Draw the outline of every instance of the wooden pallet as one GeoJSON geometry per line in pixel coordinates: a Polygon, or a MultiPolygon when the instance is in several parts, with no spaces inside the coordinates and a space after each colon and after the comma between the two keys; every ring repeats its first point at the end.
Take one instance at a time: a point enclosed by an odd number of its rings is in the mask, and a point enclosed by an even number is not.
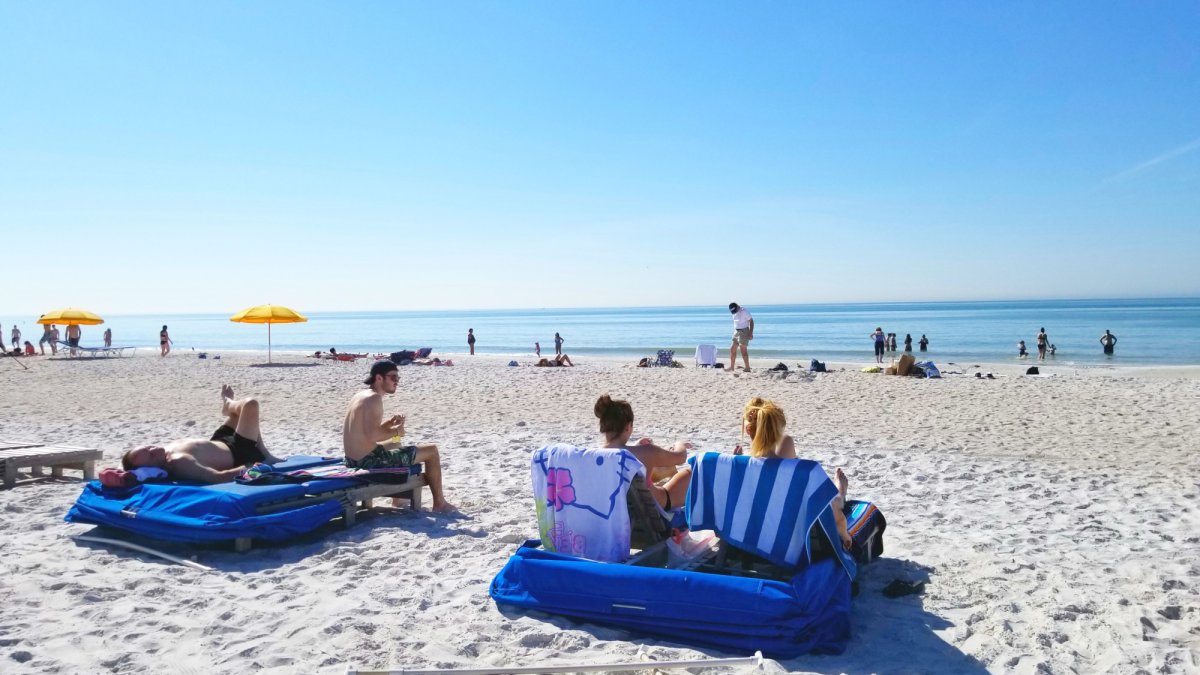
{"type": "Polygon", "coordinates": [[[0,441],[0,472],[3,476],[3,489],[11,488],[16,484],[18,468],[30,468],[34,477],[43,476],[43,467],[50,467],[52,476],[61,477],[63,468],[82,470],[85,481],[95,479],[95,461],[102,459],[103,453],[99,449],[65,445],[56,445],[46,446],[15,441],[0,441]]]}

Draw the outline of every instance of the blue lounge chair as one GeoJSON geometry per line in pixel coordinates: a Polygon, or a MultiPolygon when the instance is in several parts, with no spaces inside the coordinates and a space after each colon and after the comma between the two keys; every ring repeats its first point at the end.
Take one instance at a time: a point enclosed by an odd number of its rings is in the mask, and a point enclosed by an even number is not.
{"type": "Polygon", "coordinates": [[[232,541],[237,551],[249,550],[254,539],[280,542],[310,531],[340,515],[347,526],[354,525],[359,507],[370,508],[372,499],[380,497],[407,497],[415,511],[420,508],[421,489],[426,483],[419,466],[410,467],[410,475],[399,477],[389,473],[390,482],[373,482],[357,477],[321,477],[322,471],[341,465],[341,460],[334,458],[295,456],[274,466],[275,473],[282,477],[291,472],[312,473],[291,476],[289,482],[260,485],[235,482],[211,485],[183,481],[149,482],[126,488],[106,488],[98,481],[89,482],[64,519],[69,522],[93,524],[120,529],[164,540],[197,543],[232,541]]]}
{"type": "MultiPolygon", "coordinates": [[[[494,579],[489,592],[497,603],[553,613],[689,643],[788,658],[810,652],[841,653],[849,637],[851,584],[858,571],[858,560],[840,547],[830,503],[838,490],[816,463],[802,460],[765,460],[710,452],[697,458],[685,511],[693,531],[711,526],[723,540],[714,558],[700,561],[693,569],[672,569],[664,566],[665,555],[653,555],[653,548],[632,557],[622,566],[545,550],[537,539],[523,544],[494,579]]],[[[857,509],[858,520],[850,522],[856,540],[881,542],[883,518],[872,506],[857,509]]]]}

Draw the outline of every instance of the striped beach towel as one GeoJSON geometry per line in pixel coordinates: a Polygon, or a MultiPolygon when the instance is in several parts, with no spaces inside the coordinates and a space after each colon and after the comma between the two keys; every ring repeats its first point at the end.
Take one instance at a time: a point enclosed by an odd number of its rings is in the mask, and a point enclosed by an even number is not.
{"type": "MultiPolygon", "coordinates": [[[[712,529],[730,544],[763,557],[778,565],[794,567],[811,562],[808,541],[810,530],[817,524],[841,550],[831,504],[838,490],[818,462],[807,460],[760,459],[743,455],[709,452],[692,458],[693,472],[685,508],[691,530],[712,529]]],[[[857,573],[853,561],[844,555],[838,555],[851,578],[857,573]]]]}

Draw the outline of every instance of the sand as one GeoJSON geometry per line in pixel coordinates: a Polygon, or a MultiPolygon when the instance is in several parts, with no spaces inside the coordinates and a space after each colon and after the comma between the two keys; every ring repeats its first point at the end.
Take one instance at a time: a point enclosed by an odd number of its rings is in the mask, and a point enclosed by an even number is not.
{"type": "MultiPolygon", "coordinates": [[[[704,369],[636,369],[618,361],[588,361],[573,369],[506,368],[502,357],[454,355],[454,368],[407,367],[386,411],[407,414],[409,438],[438,443],[445,459],[448,497],[463,509],[460,517],[380,510],[348,530],[335,524],[297,543],[238,554],[228,548],[161,545],[161,549],[217,569],[206,573],[139,553],[71,540],[95,528],[61,521],[82,486],[75,477],[25,482],[0,494],[0,672],[335,672],[349,667],[474,667],[637,660],[639,648],[654,660],[731,656],[554,617],[499,609],[487,596],[488,583],[520,541],[537,535],[528,476],[528,453],[546,442],[596,443],[592,402],[603,392],[633,402],[636,434],[664,442],[687,437],[704,450],[729,450],[737,441],[739,409],[753,395],[775,399],[784,409],[801,454],[850,473],[852,495],[874,500],[889,519],[884,559],[866,569],[853,614],[853,638],[844,654],[767,663],[767,672],[1200,672],[1200,372],[1195,368],[1115,369],[1047,365],[1038,379],[1019,375],[1029,363],[941,367],[964,373],[930,381],[859,373],[864,361],[827,374],[779,378],[762,369],[739,375],[704,369]],[[923,595],[889,599],[880,590],[895,578],[928,582],[923,595]],[[993,380],[972,377],[976,370],[997,374],[993,380]]],[[[109,466],[130,446],[211,432],[219,422],[218,389],[223,382],[262,401],[264,438],[277,454],[339,452],[343,411],[368,366],[275,355],[285,365],[259,368],[263,354],[229,353],[217,361],[181,351],[165,359],[140,352],[132,358],[77,362],[36,358],[0,363],[0,438],[30,438],[102,448],[109,466]]]]}

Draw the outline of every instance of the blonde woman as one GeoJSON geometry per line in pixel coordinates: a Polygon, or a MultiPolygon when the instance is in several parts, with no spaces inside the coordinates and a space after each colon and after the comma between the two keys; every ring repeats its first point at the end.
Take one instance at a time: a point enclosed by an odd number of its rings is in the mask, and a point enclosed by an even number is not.
{"type": "MultiPolygon", "coordinates": [[[[756,397],[750,400],[744,408],[742,419],[742,433],[750,438],[749,456],[765,459],[796,459],[795,445],[791,436],[785,433],[786,419],[783,410],[772,401],[756,397]]],[[[838,495],[833,502],[834,515],[843,547],[849,550],[852,544],[852,539],[848,532],[844,510],[849,481],[840,467],[835,473],[835,482],[838,487],[838,495]]],[[[743,454],[742,445],[737,445],[734,454],[743,454]]]]}

